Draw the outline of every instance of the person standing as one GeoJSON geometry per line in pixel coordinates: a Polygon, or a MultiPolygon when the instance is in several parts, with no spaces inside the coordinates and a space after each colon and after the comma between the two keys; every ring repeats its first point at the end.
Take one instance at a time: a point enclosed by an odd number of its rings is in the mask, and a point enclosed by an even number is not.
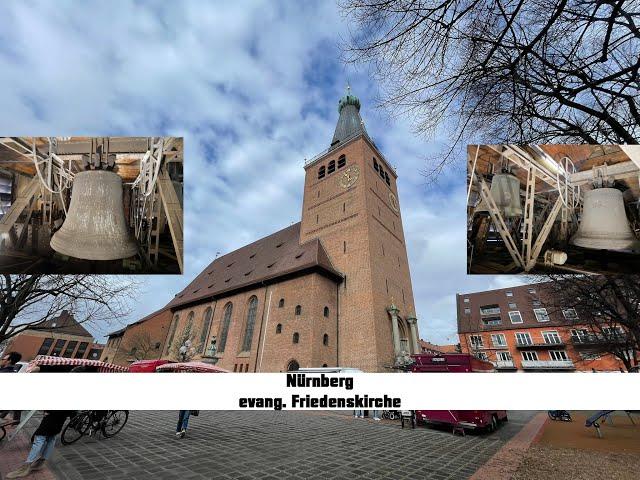
{"type": "Polygon", "coordinates": [[[32,472],[42,468],[51,455],[55,446],[56,439],[60,433],[67,418],[73,415],[74,411],[45,411],[40,424],[34,433],[34,437],[31,449],[25,462],[21,467],[14,471],[10,472],[6,475],[6,479],[12,479],[25,477],[31,474],[32,472]]]}
{"type": "Polygon", "coordinates": [[[184,438],[188,427],[188,423],[190,415],[190,410],[180,410],[179,415],[178,422],[176,430],[176,437],[180,438],[184,438]]]}
{"type": "MultiPolygon", "coordinates": [[[[3,355],[0,359],[0,373],[16,373],[16,366],[18,362],[22,359],[22,355],[18,352],[13,351],[3,355]]],[[[21,411],[13,411],[13,423],[19,423],[21,418],[21,411]]],[[[0,418],[4,419],[11,411],[0,411],[0,418]]]]}

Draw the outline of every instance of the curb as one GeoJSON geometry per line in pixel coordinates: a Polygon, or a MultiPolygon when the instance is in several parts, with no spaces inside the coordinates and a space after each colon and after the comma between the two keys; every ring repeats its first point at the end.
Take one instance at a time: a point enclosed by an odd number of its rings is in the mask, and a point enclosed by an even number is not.
{"type": "Polygon", "coordinates": [[[540,438],[545,424],[548,418],[546,412],[536,415],[510,440],[470,477],[470,480],[507,480],[511,479],[524,460],[524,454],[531,444],[540,438]]]}

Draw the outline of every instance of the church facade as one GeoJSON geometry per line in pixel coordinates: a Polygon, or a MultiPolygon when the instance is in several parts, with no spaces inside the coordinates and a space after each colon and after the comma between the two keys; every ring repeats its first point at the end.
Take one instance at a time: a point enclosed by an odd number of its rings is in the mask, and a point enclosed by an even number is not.
{"type": "Polygon", "coordinates": [[[410,354],[420,352],[418,330],[395,172],[366,132],[360,113],[360,101],[348,92],[339,102],[339,118],[330,147],[305,163],[304,197],[300,222],[216,259],[167,305],[173,316],[163,346],[162,357],[179,359],[181,355],[215,362],[221,367],[238,372],[280,372],[305,367],[354,367],[369,372],[388,372],[406,361],[410,354]]]}

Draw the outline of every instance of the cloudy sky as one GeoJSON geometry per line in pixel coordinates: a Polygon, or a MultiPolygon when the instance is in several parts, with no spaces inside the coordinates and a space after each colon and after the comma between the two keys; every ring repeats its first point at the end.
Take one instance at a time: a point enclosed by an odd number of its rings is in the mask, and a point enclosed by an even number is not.
{"type": "Polygon", "coordinates": [[[93,329],[98,338],[163,306],[219,253],[224,254],[300,220],[305,159],[328,147],[338,117],[337,104],[348,80],[361,100],[361,112],[368,131],[396,170],[421,337],[437,343],[456,342],[455,294],[517,284],[514,277],[470,277],[466,275],[464,173],[460,165],[442,174],[436,185],[428,185],[421,174],[427,157],[447,147],[442,138],[417,138],[411,131],[408,119],[394,118],[375,107],[377,88],[364,66],[357,69],[340,61],[340,49],[350,26],[335,4],[328,1],[306,2],[47,2],[0,2],[0,84],[3,92],[0,125],[3,136],[131,135],[135,136],[168,135],[185,137],[185,276],[147,277],[135,310],[130,317],[93,329]]]}

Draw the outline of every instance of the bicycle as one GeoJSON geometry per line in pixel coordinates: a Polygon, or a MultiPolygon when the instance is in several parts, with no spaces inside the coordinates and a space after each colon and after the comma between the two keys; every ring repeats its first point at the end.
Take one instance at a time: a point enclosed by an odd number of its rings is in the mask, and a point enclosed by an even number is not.
{"type": "Polygon", "coordinates": [[[118,410],[116,411],[81,411],[76,414],[63,429],[61,437],[61,443],[65,445],[73,444],[85,435],[94,436],[97,432],[101,432],[104,438],[109,438],[114,436],[122,430],[128,419],[129,412],[124,410],[118,410]]]}

